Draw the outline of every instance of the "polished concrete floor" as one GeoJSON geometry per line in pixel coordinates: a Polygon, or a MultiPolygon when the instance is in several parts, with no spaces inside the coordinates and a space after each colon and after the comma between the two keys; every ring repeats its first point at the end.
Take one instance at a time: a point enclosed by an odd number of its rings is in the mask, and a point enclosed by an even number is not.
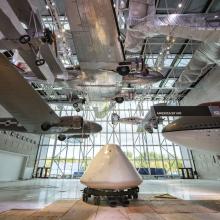
{"type": "Polygon", "coordinates": [[[220,220],[220,209],[216,210],[211,209],[201,205],[196,204],[192,204],[188,201],[184,201],[179,199],[173,198],[161,198],[159,199],[152,196],[151,197],[143,197],[131,202],[129,206],[127,207],[118,206],[113,208],[108,206],[103,202],[98,206],[91,204],[86,203],[81,200],[61,200],[57,201],[46,207],[42,209],[28,210],[11,210],[0,213],[0,220],[187,220],[220,220]]]}
{"type": "MultiPolygon", "coordinates": [[[[35,209],[42,208],[49,204],[53,203],[54,201],[66,199],[71,199],[71,200],[80,198],[82,194],[80,190],[82,190],[84,186],[80,184],[79,180],[51,179],[31,179],[33,180],[10,182],[0,182],[0,211],[3,211],[11,209],[35,209]]],[[[208,180],[145,180],[140,187],[140,195],[148,195],[161,194],[168,193],[180,199],[187,200],[220,200],[220,181],[208,180]]]]}
{"type": "Polygon", "coordinates": [[[220,208],[216,209],[197,204],[193,204],[189,201],[173,198],[167,197],[169,198],[155,198],[155,196],[146,196],[141,195],[139,199],[131,201],[128,207],[118,206],[113,208],[108,206],[105,201],[101,201],[101,204],[98,206],[91,203],[86,203],[81,200],[59,200],[42,209],[29,210],[25,209],[15,209],[7,211],[0,213],[0,220],[187,220],[220,220],[220,208]]]}

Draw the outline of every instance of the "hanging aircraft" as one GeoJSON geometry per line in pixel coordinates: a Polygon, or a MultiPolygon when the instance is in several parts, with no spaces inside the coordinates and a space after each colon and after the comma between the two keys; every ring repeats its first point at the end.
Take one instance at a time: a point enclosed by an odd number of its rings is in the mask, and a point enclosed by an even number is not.
{"type": "Polygon", "coordinates": [[[140,58],[131,59],[130,61],[123,62],[119,63],[120,65],[117,69],[119,74],[120,74],[123,76],[122,81],[123,84],[133,85],[137,84],[142,85],[150,85],[164,79],[164,77],[162,73],[155,69],[153,69],[149,67],[145,64],[145,59],[140,57],[140,58]],[[129,70],[129,74],[127,74],[118,70],[119,67],[123,67],[123,66],[129,70]]]}
{"type": "MultiPolygon", "coordinates": [[[[220,117],[214,116],[183,116],[178,119],[173,121],[163,128],[162,132],[164,137],[176,144],[197,150],[201,150],[208,151],[216,153],[220,153],[220,117]]],[[[211,102],[209,103],[205,103],[200,105],[207,106],[215,106],[220,107],[220,102],[211,102]]]]}
{"type": "MultiPolygon", "coordinates": [[[[16,0],[3,0],[0,7],[0,19],[5,21],[0,23],[0,29],[2,33],[0,37],[0,48],[3,50],[17,50],[18,56],[15,55],[13,61],[24,73],[26,79],[32,81],[34,80],[42,83],[42,80],[59,85],[74,89],[78,86],[79,90],[84,90],[87,88],[88,101],[109,99],[109,96],[116,97],[115,101],[123,99],[115,96],[121,92],[122,86],[127,86],[133,84],[151,84],[163,78],[162,74],[156,71],[152,71],[145,67],[142,61],[133,61],[125,62],[124,52],[120,39],[112,1],[108,0],[100,1],[96,0],[92,0],[88,2],[80,1],[73,2],[69,0],[65,0],[64,3],[71,32],[65,31],[72,35],[72,40],[65,40],[65,45],[69,46],[69,50],[77,54],[79,65],[71,70],[64,68],[57,57],[56,51],[56,47],[61,47],[62,51],[67,49],[62,44],[63,38],[56,37],[56,33],[62,32],[63,25],[60,29],[52,32],[44,26],[34,4],[39,4],[36,2],[25,0],[19,2],[16,0]],[[100,86],[104,81],[105,88],[100,93],[100,86]],[[109,85],[115,85],[119,85],[111,88],[109,85]],[[22,58],[15,59],[20,56],[22,58]],[[90,13],[85,13],[90,10],[90,13]]],[[[52,14],[56,22],[55,29],[60,25],[57,19],[56,7],[51,1],[47,1],[47,8],[49,13],[53,12],[52,14]]],[[[78,112],[82,108],[76,108],[78,112]]]]}
{"type": "Polygon", "coordinates": [[[80,98],[78,95],[69,93],[67,96],[69,101],[71,102],[74,108],[77,112],[81,112],[79,111],[83,110],[83,106],[86,102],[86,99],[84,98],[80,98]]]}
{"type": "Polygon", "coordinates": [[[84,120],[81,116],[66,116],[60,117],[44,102],[40,96],[22,76],[14,65],[10,63],[8,59],[2,54],[0,54],[0,74],[1,78],[0,83],[0,104],[15,118],[0,118],[0,129],[8,130],[12,130],[20,132],[34,133],[39,134],[51,134],[56,133],[60,134],[57,138],[62,141],[66,139],[66,136],[75,134],[80,135],[87,135],[87,134],[100,132],[102,128],[99,124],[92,122],[84,120]]]}
{"type": "MultiPolygon", "coordinates": [[[[142,131],[143,129],[149,133],[153,133],[153,129],[157,129],[158,128],[158,124],[160,124],[163,122],[163,118],[161,117],[156,117],[154,113],[150,110],[149,111],[144,118],[136,117],[132,117],[120,118],[120,117],[117,113],[113,113],[111,116],[111,118],[112,124],[116,125],[118,123],[122,123],[129,124],[138,125],[138,131],[142,131]]],[[[165,103],[158,103],[153,106],[164,106],[167,104],[165,103]]]]}
{"type": "Polygon", "coordinates": [[[138,125],[142,123],[143,119],[144,118],[136,117],[132,117],[120,118],[120,116],[116,113],[112,113],[111,117],[112,123],[112,124],[116,125],[118,123],[122,123],[129,124],[138,125]]]}
{"type": "Polygon", "coordinates": [[[94,195],[94,204],[99,205],[101,199],[107,199],[107,200],[111,206],[116,206],[118,202],[126,206],[129,202],[128,199],[130,198],[137,199],[139,190],[138,186],[143,182],[141,177],[131,163],[118,145],[112,144],[106,144],[101,149],[91,162],[83,175],[80,180],[81,183],[87,186],[83,191],[83,201],[87,202],[90,197],[94,195]]]}
{"type": "Polygon", "coordinates": [[[130,59],[129,61],[121,62],[120,62],[118,67],[117,67],[116,71],[112,70],[112,72],[119,73],[122,77],[122,83],[131,85],[132,84],[141,84],[150,85],[153,83],[155,83],[163,79],[164,79],[164,77],[162,73],[155,69],[149,67],[144,63],[146,62],[144,58],[141,57],[139,58],[130,59]]]}
{"type": "Polygon", "coordinates": [[[30,70],[25,74],[32,78],[32,74],[39,80],[43,80],[48,82],[53,83],[57,75],[61,73],[65,75],[66,71],[56,55],[56,46],[55,48],[56,38],[55,33],[48,28],[43,25],[40,15],[36,9],[37,8],[33,6],[33,2],[26,0],[19,1],[15,0],[2,0],[0,7],[0,18],[2,22],[0,24],[0,29],[1,33],[0,40],[0,49],[3,50],[17,50],[17,51],[22,59],[22,62],[14,60],[14,62],[26,70],[30,70]]]}
{"type": "Polygon", "coordinates": [[[164,77],[159,71],[150,70],[152,71],[142,72],[132,72],[125,76],[123,76],[123,83],[126,83],[130,85],[134,84],[145,85],[150,85],[159,81],[165,78],[164,77]]]}

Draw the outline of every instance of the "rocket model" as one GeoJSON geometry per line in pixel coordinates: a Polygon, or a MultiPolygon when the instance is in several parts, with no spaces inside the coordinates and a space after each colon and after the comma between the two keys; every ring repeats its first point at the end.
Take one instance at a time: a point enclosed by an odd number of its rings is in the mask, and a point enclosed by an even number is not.
{"type": "Polygon", "coordinates": [[[115,190],[122,190],[136,187],[142,183],[142,179],[141,177],[118,145],[112,144],[106,144],[102,148],[94,158],[91,162],[83,176],[80,178],[81,183],[92,189],[96,189],[100,190],[104,189],[115,190]]]}

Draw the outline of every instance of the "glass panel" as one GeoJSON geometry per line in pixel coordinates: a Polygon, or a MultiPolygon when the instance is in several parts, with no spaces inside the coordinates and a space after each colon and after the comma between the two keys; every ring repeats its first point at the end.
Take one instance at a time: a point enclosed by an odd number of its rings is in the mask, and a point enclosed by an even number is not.
{"type": "Polygon", "coordinates": [[[57,139],[57,135],[43,135],[41,138],[35,170],[36,171],[38,167],[51,167],[49,175],[51,177],[64,178],[74,178],[82,174],[91,161],[98,152],[103,144],[114,143],[120,145],[125,154],[135,167],[140,168],[148,168],[146,172],[152,175],[171,176],[175,177],[180,175],[178,168],[186,167],[190,168],[192,163],[189,152],[186,148],[180,147],[165,139],[161,133],[162,128],[175,118],[164,118],[163,123],[151,134],[146,132],[141,125],[135,125],[123,123],[113,125],[111,121],[111,115],[113,112],[118,114],[122,118],[133,116],[137,117],[144,118],[151,106],[158,103],[146,100],[141,102],[135,101],[125,102],[121,104],[117,104],[107,115],[101,118],[95,118],[93,110],[91,107],[87,107],[86,110],[76,113],[72,106],[68,105],[61,108],[55,104],[51,105],[52,108],[56,110],[58,115],[81,115],[87,120],[96,121],[103,127],[102,132],[95,134],[91,134],[89,138],[85,139],[68,139],[62,142],[57,139]]]}

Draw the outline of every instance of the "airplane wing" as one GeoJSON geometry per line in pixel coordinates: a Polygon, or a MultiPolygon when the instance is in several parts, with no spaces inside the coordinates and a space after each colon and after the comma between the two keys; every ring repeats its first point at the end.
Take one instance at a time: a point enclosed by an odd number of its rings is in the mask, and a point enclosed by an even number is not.
{"type": "Polygon", "coordinates": [[[46,80],[53,83],[57,75],[67,74],[61,62],[57,58],[53,50],[52,46],[47,43],[43,44],[41,38],[43,34],[44,29],[42,25],[40,16],[31,4],[35,3],[28,0],[24,0],[20,1],[14,0],[1,0],[0,11],[0,31],[0,48],[5,50],[16,49],[20,52],[19,53],[26,63],[37,77],[42,80],[46,80]],[[46,62],[44,65],[38,66],[35,63],[39,46],[40,48],[40,55],[46,62]],[[20,44],[19,39],[25,35],[29,35],[31,38],[29,44],[20,44]]]}
{"type": "Polygon", "coordinates": [[[123,61],[124,57],[121,45],[119,39],[119,35],[113,9],[112,1],[108,0],[91,0],[79,1],[65,0],[65,6],[69,22],[74,44],[79,62],[82,70],[91,70],[104,69],[115,69],[119,62],[123,61]]]}
{"type": "Polygon", "coordinates": [[[20,74],[14,66],[7,59],[3,54],[0,54],[0,104],[23,126],[24,126],[27,131],[32,132],[42,132],[41,125],[46,122],[53,123],[58,123],[60,120],[56,114],[43,100],[40,96],[28,83],[20,74]]]}
{"type": "Polygon", "coordinates": [[[152,113],[150,109],[144,118],[141,124],[140,123],[137,129],[137,133],[138,132],[148,131],[150,133],[154,132],[153,131],[151,127],[150,126],[150,121],[152,117],[152,113]]]}
{"type": "MultiPolygon", "coordinates": [[[[153,109],[151,108],[148,112],[140,125],[138,126],[137,131],[139,132],[143,132],[144,130],[150,133],[153,133],[153,129],[157,129],[158,128],[158,124],[162,122],[162,118],[160,117],[156,117],[156,115],[154,113],[153,109]]],[[[153,105],[155,106],[164,106],[167,104],[165,103],[159,103],[157,104],[153,105]]]]}

